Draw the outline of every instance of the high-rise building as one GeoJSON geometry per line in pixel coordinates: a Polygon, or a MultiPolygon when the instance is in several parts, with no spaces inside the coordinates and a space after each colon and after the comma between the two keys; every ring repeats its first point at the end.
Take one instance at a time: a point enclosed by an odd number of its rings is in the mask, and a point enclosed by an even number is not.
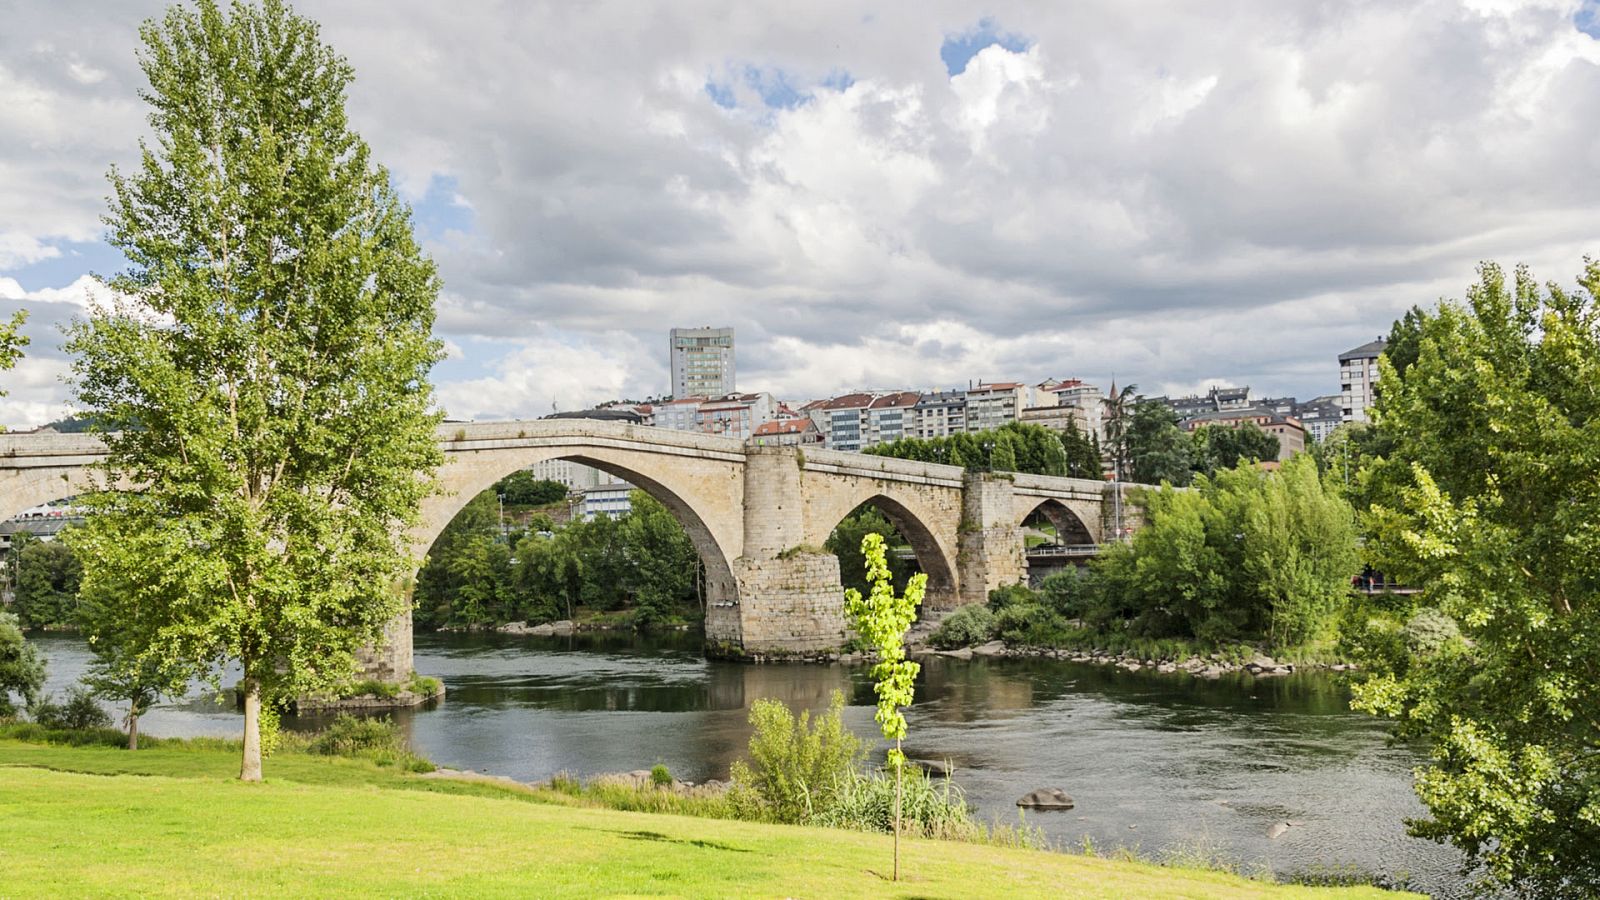
{"type": "Polygon", "coordinates": [[[1378,376],[1377,360],[1385,349],[1385,339],[1381,338],[1339,355],[1341,382],[1341,413],[1343,422],[1368,422],[1368,410],[1374,403],[1373,388],[1378,376]]]}
{"type": "Polygon", "coordinates": [[[732,328],[708,328],[673,328],[670,333],[670,361],[673,395],[678,398],[694,396],[705,397],[721,397],[735,392],[734,332],[732,328]]]}

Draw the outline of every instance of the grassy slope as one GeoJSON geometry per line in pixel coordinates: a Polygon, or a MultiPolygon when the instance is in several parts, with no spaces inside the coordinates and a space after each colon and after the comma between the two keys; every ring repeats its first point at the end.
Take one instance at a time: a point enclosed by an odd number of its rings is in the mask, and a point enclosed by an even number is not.
{"type": "Polygon", "coordinates": [[[286,755],[268,760],[269,783],[248,786],[229,780],[237,765],[231,752],[167,748],[133,754],[109,749],[48,747],[0,740],[0,895],[142,894],[579,896],[614,895],[869,897],[899,896],[1210,897],[1312,898],[1399,897],[1373,889],[1327,890],[1272,886],[1225,875],[1066,855],[927,841],[903,842],[903,883],[888,883],[890,840],[880,835],[550,805],[491,786],[425,780],[378,769],[365,762],[286,755]]]}

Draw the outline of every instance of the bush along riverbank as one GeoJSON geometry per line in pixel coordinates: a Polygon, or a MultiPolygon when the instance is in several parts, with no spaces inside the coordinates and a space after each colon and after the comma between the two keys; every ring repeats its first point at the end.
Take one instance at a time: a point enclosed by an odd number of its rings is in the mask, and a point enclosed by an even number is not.
{"type": "Polygon", "coordinates": [[[1305,669],[1344,671],[1359,668],[1346,642],[1333,640],[1286,648],[1273,648],[1265,642],[1240,641],[1209,643],[1186,637],[1152,637],[1139,634],[1131,621],[1093,623],[1067,613],[1082,611],[1080,590],[1094,575],[1072,571],[1048,577],[1037,591],[1019,584],[993,590],[987,605],[965,606],[945,615],[934,629],[917,635],[914,645],[920,652],[956,658],[993,657],[1051,658],[1080,663],[1112,665],[1132,671],[1145,670],[1212,678],[1239,671],[1261,676],[1285,675],[1305,669]]]}
{"type": "Polygon", "coordinates": [[[1271,472],[1250,463],[1197,478],[1192,489],[1161,488],[1139,491],[1134,499],[1147,524],[1126,542],[1111,544],[1085,568],[1071,568],[1044,579],[1037,590],[1019,584],[994,590],[986,605],[965,607],[948,615],[926,640],[936,650],[1004,655],[1036,655],[1205,676],[1240,670],[1272,676],[1310,667],[1345,669],[1369,657],[1373,646],[1401,645],[1450,628],[1436,611],[1410,609],[1408,600],[1393,597],[1363,598],[1350,587],[1360,567],[1352,507],[1323,481],[1312,458],[1301,454],[1271,472]]]}

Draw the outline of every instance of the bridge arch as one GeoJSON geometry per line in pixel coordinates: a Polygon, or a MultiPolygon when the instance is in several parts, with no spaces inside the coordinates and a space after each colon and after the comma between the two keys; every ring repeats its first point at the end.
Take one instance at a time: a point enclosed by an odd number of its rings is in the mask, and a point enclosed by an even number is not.
{"type": "Polygon", "coordinates": [[[547,460],[563,459],[589,466],[620,478],[662,503],[684,528],[706,569],[707,604],[732,602],[738,595],[731,564],[741,550],[742,482],[740,470],[728,462],[698,461],[642,448],[623,448],[575,439],[550,447],[546,441],[532,441],[530,446],[513,446],[449,452],[438,474],[442,489],[423,502],[421,522],[410,534],[413,556],[420,562],[444,529],[470,500],[509,474],[547,460]]]}
{"type": "Polygon", "coordinates": [[[916,498],[881,490],[845,492],[822,508],[813,510],[808,516],[810,527],[807,543],[821,548],[839,524],[858,508],[869,505],[879,510],[909,543],[920,568],[928,577],[925,607],[934,609],[951,608],[958,603],[958,579],[954,549],[945,536],[954,537],[948,513],[941,517],[939,510],[930,509],[916,498]]]}
{"type": "Polygon", "coordinates": [[[1058,537],[1058,543],[1069,544],[1093,544],[1098,542],[1095,529],[1067,504],[1056,498],[1044,498],[1034,505],[1023,514],[1018,524],[1024,526],[1030,521],[1040,517],[1046,519],[1054,528],[1058,537]]]}

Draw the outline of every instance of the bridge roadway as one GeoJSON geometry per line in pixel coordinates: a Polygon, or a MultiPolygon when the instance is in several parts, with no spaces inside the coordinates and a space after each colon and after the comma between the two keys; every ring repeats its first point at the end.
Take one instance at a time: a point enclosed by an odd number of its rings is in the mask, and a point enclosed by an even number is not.
{"type": "MultiPolygon", "coordinates": [[[[1114,493],[1131,487],[1092,480],[1013,473],[969,473],[958,467],[810,448],[748,446],[735,439],[600,421],[550,419],[443,425],[437,433],[446,458],[438,473],[440,489],[423,502],[421,523],[406,537],[419,563],[440,532],[468,500],[510,473],[548,459],[569,459],[619,476],[662,502],[685,528],[707,569],[707,635],[709,652],[765,658],[801,657],[835,650],[846,638],[837,559],[821,548],[839,521],[863,503],[875,504],[909,541],[929,582],[928,606],[936,609],[983,601],[991,588],[1025,579],[1026,567],[1022,523],[1036,512],[1047,516],[1067,543],[1095,544],[1114,539],[1114,514],[1135,515],[1114,493]]],[[[28,507],[86,491],[105,449],[90,435],[0,435],[0,521],[28,507]]],[[[392,625],[384,647],[370,660],[373,676],[400,678],[412,671],[410,614],[392,625]]]]}

